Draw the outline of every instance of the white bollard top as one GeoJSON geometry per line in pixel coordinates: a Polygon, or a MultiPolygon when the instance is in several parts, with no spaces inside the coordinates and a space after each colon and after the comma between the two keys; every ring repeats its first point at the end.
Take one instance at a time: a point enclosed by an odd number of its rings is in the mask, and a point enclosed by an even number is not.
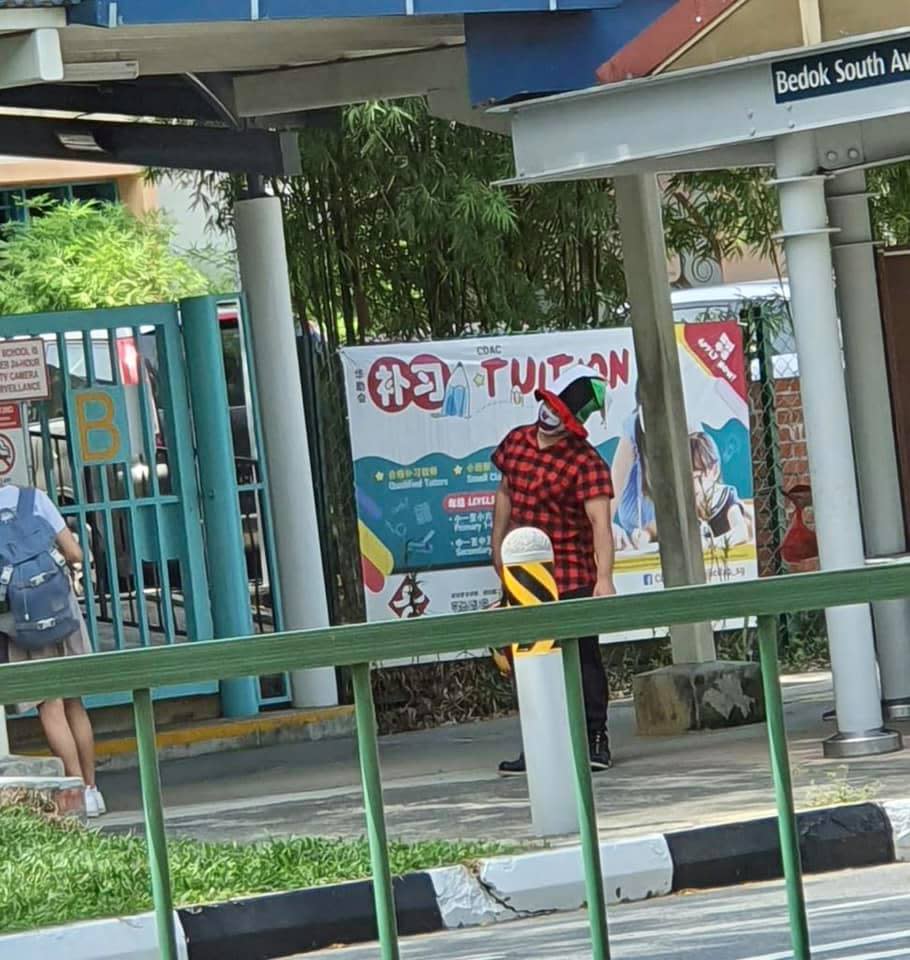
{"type": "Polygon", "coordinates": [[[554,558],[552,543],[547,534],[535,527],[522,527],[511,531],[504,539],[502,546],[502,560],[504,565],[509,566],[524,563],[541,563],[552,562],[554,558]]]}

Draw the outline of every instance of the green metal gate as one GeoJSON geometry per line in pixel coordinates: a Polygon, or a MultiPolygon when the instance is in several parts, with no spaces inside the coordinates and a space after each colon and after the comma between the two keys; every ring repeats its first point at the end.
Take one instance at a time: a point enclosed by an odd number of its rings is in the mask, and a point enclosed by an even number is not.
{"type": "MultiPolygon", "coordinates": [[[[213,635],[202,528],[200,518],[184,354],[177,305],[157,305],[100,311],[8,317],[0,320],[1,339],[38,338],[43,342],[49,381],[49,398],[23,404],[22,418],[27,425],[31,479],[54,499],[82,545],[87,559],[81,586],[83,608],[95,652],[210,639],[213,635]]],[[[160,698],[217,692],[217,683],[173,687],[159,692],[160,698]]],[[[89,702],[93,707],[122,701],[118,696],[89,702]]]]}
{"type": "MultiPolygon", "coordinates": [[[[242,295],[225,295],[208,298],[209,307],[217,317],[224,360],[232,434],[235,469],[254,633],[259,634],[284,631],[280,586],[270,501],[268,492],[269,474],[260,420],[258,385],[250,350],[251,334],[249,313],[242,295]]],[[[281,707],[291,703],[290,681],[287,673],[258,677],[257,692],[260,708],[281,707]]]]}

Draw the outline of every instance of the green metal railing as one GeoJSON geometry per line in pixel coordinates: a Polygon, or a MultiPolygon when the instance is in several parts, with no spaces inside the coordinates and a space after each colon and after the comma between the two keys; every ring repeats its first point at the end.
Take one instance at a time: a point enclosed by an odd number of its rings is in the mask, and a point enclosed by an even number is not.
{"type": "Polygon", "coordinates": [[[896,561],[872,568],[784,577],[742,583],[679,588],[653,594],[586,600],[443,617],[278,634],[0,666],[0,703],[132,691],[151,874],[161,958],[177,959],[151,690],[174,683],[239,677],[326,666],[351,666],[354,683],[358,743],[382,959],[398,960],[399,948],[382,797],[375,713],[370,682],[371,661],[503,646],[518,637],[527,642],[552,638],[562,641],[580,828],[594,960],[608,960],[610,954],[600,850],[589,763],[577,642],[570,637],[659,627],[674,624],[757,616],[770,749],[795,960],[809,960],[810,950],[777,657],[777,623],[783,613],[910,597],[910,562],[896,561]]]}

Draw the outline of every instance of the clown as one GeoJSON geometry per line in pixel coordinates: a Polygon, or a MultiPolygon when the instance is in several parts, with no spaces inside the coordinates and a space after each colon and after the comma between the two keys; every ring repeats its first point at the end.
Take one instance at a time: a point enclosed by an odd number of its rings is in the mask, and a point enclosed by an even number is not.
{"type": "MultiPolygon", "coordinates": [[[[535,393],[540,405],[536,422],[510,431],[494,453],[492,461],[503,476],[495,498],[492,544],[494,566],[502,573],[502,543],[507,533],[515,527],[530,526],[543,530],[553,543],[555,576],[561,600],[615,595],[613,579],[614,549],[611,518],[612,483],[609,468],[587,438],[586,423],[593,414],[605,411],[606,385],[594,369],[578,365],[562,374],[550,388],[535,393]]],[[[597,636],[579,639],[592,770],[606,770],[612,765],[607,728],[608,687],[597,636]]],[[[519,775],[525,772],[524,756],[500,764],[501,775],[519,775]]]]}

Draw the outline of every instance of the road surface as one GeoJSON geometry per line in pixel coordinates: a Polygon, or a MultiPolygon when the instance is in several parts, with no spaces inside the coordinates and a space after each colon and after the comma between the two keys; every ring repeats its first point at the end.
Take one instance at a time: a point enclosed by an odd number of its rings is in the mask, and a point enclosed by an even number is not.
{"type": "MultiPolygon", "coordinates": [[[[699,894],[684,895],[617,907],[610,910],[612,960],[787,960],[791,957],[784,891],[780,882],[699,894]]],[[[910,864],[846,872],[806,879],[814,958],[821,960],[897,960],[910,957],[910,864]]],[[[591,960],[585,914],[567,914],[408,940],[402,942],[402,960],[591,960]]],[[[379,956],[376,944],[361,947],[306,954],[302,960],[372,960],[379,956]]]]}

